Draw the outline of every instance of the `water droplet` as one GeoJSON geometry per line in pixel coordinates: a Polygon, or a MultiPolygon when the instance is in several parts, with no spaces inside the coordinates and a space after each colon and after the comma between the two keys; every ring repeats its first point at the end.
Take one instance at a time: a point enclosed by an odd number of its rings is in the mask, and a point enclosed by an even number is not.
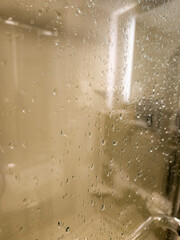
{"type": "Polygon", "coordinates": [[[77,8],[75,15],[78,16],[78,15],[82,15],[83,13],[81,9],[79,8],[77,8]]]}
{"type": "Polygon", "coordinates": [[[106,142],[103,138],[102,143],[103,146],[104,144],[105,146],[106,142]]]}
{"type": "Polygon", "coordinates": [[[115,140],[113,142],[113,146],[117,146],[118,142],[119,141],[115,140]]]}
{"type": "Polygon", "coordinates": [[[36,185],[38,184],[38,177],[36,176],[34,176],[33,179],[36,185]]]}
{"type": "Polygon", "coordinates": [[[94,164],[92,164],[90,169],[93,170],[94,168],[94,164]]]}
{"type": "Polygon", "coordinates": [[[41,16],[42,14],[42,10],[40,8],[38,11],[38,16],[41,16]]]}
{"type": "Polygon", "coordinates": [[[13,143],[11,141],[9,144],[9,148],[12,150],[14,150],[15,147],[13,143]]]}
{"type": "MultiPolygon", "coordinates": [[[[65,137],[68,137],[68,135],[64,132],[61,130],[60,134],[65,137]]],[[[79,147],[80,149],[80,146],[79,147]]]]}
{"type": "Polygon", "coordinates": [[[56,11],[56,13],[57,17],[56,17],[58,20],[62,18],[60,12],[56,11]]]}
{"type": "Polygon", "coordinates": [[[114,162],[113,164],[113,159],[111,159],[110,162],[110,166],[113,166],[114,162]]]}
{"type": "Polygon", "coordinates": [[[120,116],[120,120],[122,120],[122,113],[120,113],[119,118],[120,116]]]}
{"type": "Polygon", "coordinates": [[[37,208],[37,212],[40,212],[41,210],[41,208],[37,208]]]}
{"type": "Polygon", "coordinates": [[[23,204],[26,206],[28,206],[28,202],[26,198],[23,199],[23,204]]]}
{"type": "Polygon", "coordinates": [[[139,119],[140,119],[140,114],[136,114],[136,118],[139,119]]]}
{"type": "Polygon", "coordinates": [[[53,95],[56,96],[56,89],[53,90],[53,95]]]}
{"type": "Polygon", "coordinates": [[[58,228],[60,228],[61,224],[60,220],[59,222],[58,220],[58,228]]]}
{"type": "Polygon", "coordinates": [[[102,211],[106,210],[105,209],[105,204],[103,204],[101,208],[102,211]]]}
{"type": "Polygon", "coordinates": [[[8,166],[8,168],[14,168],[15,166],[15,164],[13,163],[9,163],[8,166]]]}
{"type": "Polygon", "coordinates": [[[22,146],[25,150],[27,147],[26,143],[22,143],[22,146]]]}

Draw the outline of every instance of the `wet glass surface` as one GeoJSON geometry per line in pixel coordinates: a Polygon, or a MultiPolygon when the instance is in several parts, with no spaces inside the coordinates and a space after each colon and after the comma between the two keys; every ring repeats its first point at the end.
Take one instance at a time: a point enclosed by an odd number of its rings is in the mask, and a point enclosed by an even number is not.
{"type": "Polygon", "coordinates": [[[179,154],[180,112],[179,86],[180,68],[180,4],[179,0],[165,1],[108,1],[104,0],[54,1],[20,1],[2,0],[0,4],[0,154],[0,239],[5,240],[92,240],[141,239],[152,240],[177,239],[179,228],[179,154]]]}

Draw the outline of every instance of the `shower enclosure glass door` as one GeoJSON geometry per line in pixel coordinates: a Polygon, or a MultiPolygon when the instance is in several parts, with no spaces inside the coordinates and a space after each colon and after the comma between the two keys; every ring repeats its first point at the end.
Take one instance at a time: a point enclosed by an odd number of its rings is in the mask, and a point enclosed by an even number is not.
{"type": "Polygon", "coordinates": [[[112,0],[33,0],[29,1],[15,0],[0,0],[0,181],[0,240],[130,240],[141,239],[152,240],[177,239],[180,233],[179,190],[179,170],[180,158],[179,154],[180,136],[180,23],[180,0],[174,0],[112,0]]]}

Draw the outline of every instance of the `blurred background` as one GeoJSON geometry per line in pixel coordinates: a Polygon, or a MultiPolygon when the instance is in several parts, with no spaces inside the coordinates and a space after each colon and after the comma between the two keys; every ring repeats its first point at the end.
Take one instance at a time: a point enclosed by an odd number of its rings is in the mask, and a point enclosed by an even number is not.
{"type": "MultiPolygon", "coordinates": [[[[62,239],[81,240],[97,240],[134,239],[132,233],[150,217],[163,214],[179,218],[179,146],[180,112],[179,84],[180,70],[180,0],[167,1],[123,0],[35,0],[0,0],[0,158],[0,240],[58,240],[62,239]]],[[[147,230],[144,239],[151,240],[178,239],[174,231],[164,229],[155,225],[147,230]]]]}

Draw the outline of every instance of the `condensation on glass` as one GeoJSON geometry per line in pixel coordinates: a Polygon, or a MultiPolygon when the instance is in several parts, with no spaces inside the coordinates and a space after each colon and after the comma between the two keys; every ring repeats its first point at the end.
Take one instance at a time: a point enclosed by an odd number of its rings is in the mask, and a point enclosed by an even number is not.
{"type": "Polygon", "coordinates": [[[0,7],[0,211],[0,240],[112,240],[123,239],[128,240],[143,239],[150,240],[177,239],[180,233],[179,188],[180,155],[179,151],[180,139],[180,19],[180,0],[77,0],[32,0],[28,1],[16,0],[0,0],[0,7]]]}

